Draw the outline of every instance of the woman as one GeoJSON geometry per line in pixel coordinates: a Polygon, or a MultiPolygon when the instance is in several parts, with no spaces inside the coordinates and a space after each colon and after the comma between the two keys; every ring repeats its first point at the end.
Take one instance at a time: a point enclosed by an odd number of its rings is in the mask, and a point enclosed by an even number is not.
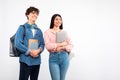
{"type": "Polygon", "coordinates": [[[20,71],[19,80],[28,80],[28,79],[30,75],[30,80],[38,80],[39,70],[41,62],[41,53],[43,52],[44,48],[44,41],[43,34],[41,30],[41,29],[38,28],[35,22],[36,22],[37,19],[39,14],[39,9],[38,9],[34,7],[29,7],[26,11],[25,16],[26,14],[27,20],[27,21],[23,26],[25,27],[20,26],[17,31],[16,33],[15,40],[15,45],[17,49],[21,52],[20,57],[20,71]],[[25,32],[25,36],[24,34],[25,32]]]}
{"type": "Polygon", "coordinates": [[[68,35],[66,36],[66,40],[60,43],[57,43],[56,40],[56,36],[57,32],[63,32],[63,25],[62,18],[60,14],[54,14],[51,19],[50,28],[51,29],[46,30],[44,34],[44,38],[45,44],[46,49],[48,50],[50,54],[49,57],[49,68],[52,80],[65,80],[65,78],[69,65],[69,59],[68,54],[71,50],[73,47],[73,45],[72,45],[70,37],[68,35]]]}

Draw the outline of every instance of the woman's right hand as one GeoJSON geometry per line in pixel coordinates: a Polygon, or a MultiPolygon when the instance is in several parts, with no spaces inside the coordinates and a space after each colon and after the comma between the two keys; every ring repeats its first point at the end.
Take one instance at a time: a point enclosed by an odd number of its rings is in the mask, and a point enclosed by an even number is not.
{"type": "Polygon", "coordinates": [[[67,42],[65,41],[61,43],[57,43],[57,47],[60,47],[68,45],[67,44],[67,42]]]}
{"type": "Polygon", "coordinates": [[[65,46],[60,46],[62,47],[57,47],[56,50],[56,52],[61,52],[59,51],[65,50],[65,46]]]}

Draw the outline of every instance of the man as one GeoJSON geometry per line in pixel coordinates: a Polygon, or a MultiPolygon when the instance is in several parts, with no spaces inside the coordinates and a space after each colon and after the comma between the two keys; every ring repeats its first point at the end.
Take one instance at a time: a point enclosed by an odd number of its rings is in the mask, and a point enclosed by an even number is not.
{"type": "Polygon", "coordinates": [[[15,40],[15,42],[14,42],[17,49],[21,52],[19,60],[20,64],[20,69],[19,80],[28,80],[28,79],[30,75],[30,80],[38,80],[39,70],[41,62],[41,53],[43,52],[44,48],[44,43],[43,34],[41,30],[42,29],[39,29],[35,23],[38,17],[39,13],[39,9],[38,9],[34,7],[29,7],[26,11],[25,15],[26,15],[28,21],[23,25],[21,25],[18,29],[16,33],[15,40]],[[25,36],[24,34],[25,31],[25,36]]]}

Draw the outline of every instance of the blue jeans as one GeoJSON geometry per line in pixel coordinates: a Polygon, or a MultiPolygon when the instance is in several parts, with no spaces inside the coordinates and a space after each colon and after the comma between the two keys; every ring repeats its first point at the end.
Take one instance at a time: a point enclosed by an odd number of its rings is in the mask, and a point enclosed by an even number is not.
{"type": "Polygon", "coordinates": [[[52,53],[52,51],[49,56],[49,68],[52,80],[65,80],[65,78],[69,65],[69,60],[68,53],[64,51],[60,51],[62,52],[56,52],[52,53]]]}

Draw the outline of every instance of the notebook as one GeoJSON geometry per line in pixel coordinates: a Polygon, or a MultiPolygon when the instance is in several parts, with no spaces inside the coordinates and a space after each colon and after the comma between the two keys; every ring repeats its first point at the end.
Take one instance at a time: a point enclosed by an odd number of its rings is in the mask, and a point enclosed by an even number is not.
{"type": "Polygon", "coordinates": [[[28,48],[31,49],[35,50],[38,49],[38,40],[34,39],[29,39],[28,48]]]}
{"type": "Polygon", "coordinates": [[[57,32],[56,35],[56,42],[59,43],[60,43],[66,40],[67,35],[65,31],[61,31],[63,32],[57,32]]]}

